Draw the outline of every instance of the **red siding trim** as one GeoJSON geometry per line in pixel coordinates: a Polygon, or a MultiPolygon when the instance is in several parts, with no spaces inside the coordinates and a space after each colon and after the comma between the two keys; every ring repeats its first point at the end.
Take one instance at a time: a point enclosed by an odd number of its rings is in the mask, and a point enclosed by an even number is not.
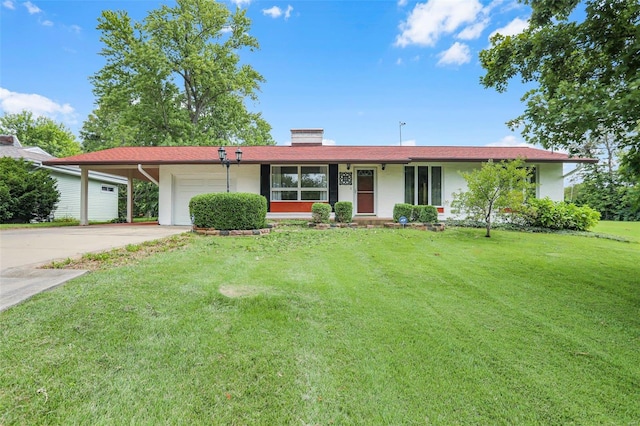
{"type": "Polygon", "coordinates": [[[283,201],[270,201],[270,213],[311,213],[312,205],[317,202],[283,201]]]}

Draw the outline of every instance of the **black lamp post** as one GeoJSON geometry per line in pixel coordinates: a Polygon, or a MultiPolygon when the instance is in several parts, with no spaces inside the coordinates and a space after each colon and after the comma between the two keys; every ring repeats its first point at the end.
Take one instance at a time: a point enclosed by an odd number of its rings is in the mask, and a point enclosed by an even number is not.
{"type": "MultiPolygon", "coordinates": [[[[223,166],[226,166],[227,189],[227,193],[230,192],[230,186],[229,169],[231,162],[227,157],[225,148],[221,146],[218,150],[219,158],[223,166]]],[[[236,159],[238,166],[242,159],[242,152],[239,147],[235,152],[236,159]]]]}

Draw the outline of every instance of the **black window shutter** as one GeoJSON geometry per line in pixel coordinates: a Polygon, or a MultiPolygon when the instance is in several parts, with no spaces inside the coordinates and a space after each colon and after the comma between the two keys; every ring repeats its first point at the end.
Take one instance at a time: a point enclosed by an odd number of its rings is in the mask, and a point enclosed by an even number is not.
{"type": "Polygon", "coordinates": [[[260,185],[261,191],[261,195],[267,199],[267,211],[270,211],[270,164],[261,164],[260,185]]]}
{"type": "Polygon", "coordinates": [[[329,202],[335,212],[334,206],[338,199],[338,164],[329,164],[329,202]]]}

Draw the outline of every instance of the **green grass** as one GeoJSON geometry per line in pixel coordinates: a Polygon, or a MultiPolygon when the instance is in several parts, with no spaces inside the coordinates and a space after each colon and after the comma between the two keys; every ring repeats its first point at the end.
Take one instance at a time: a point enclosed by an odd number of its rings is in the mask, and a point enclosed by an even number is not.
{"type": "Polygon", "coordinates": [[[640,243],[640,222],[631,222],[609,221],[600,221],[593,230],[594,232],[607,234],[624,237],[631,241],[638,242],[640,243]]]}
{"type": "Polygon", "coordinates": [[[441,234],[410,230],[287,230],[262,237],[228,238],[194,236],[190,246],[144,259],[139,264],[94,272],[0,314],[0,424],[577,424],[637,424],[640,417],[640,254],[638,244],[578,236],[494,231],[491,239],[484,238],[482,229],[451,229],[441,234]]]}

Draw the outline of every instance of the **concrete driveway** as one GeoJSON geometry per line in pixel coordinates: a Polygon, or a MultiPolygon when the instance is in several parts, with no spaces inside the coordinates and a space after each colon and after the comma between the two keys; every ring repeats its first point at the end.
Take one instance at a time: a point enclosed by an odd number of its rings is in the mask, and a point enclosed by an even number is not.
{"type": "Polygon", "coordinates": [[[79,270],[66,270],[38,269],[39,265],[47,264],[55,260],[64,260],[68,258],[76,258],[86,253],[103,251],[132,244],[136,244],[190,231],[190,226],[174,226],[115,224],[49,228],[39,228],[0,230],[0,311],[18,303],[42,291],[59,285],[86,272],[79,270]]]}

